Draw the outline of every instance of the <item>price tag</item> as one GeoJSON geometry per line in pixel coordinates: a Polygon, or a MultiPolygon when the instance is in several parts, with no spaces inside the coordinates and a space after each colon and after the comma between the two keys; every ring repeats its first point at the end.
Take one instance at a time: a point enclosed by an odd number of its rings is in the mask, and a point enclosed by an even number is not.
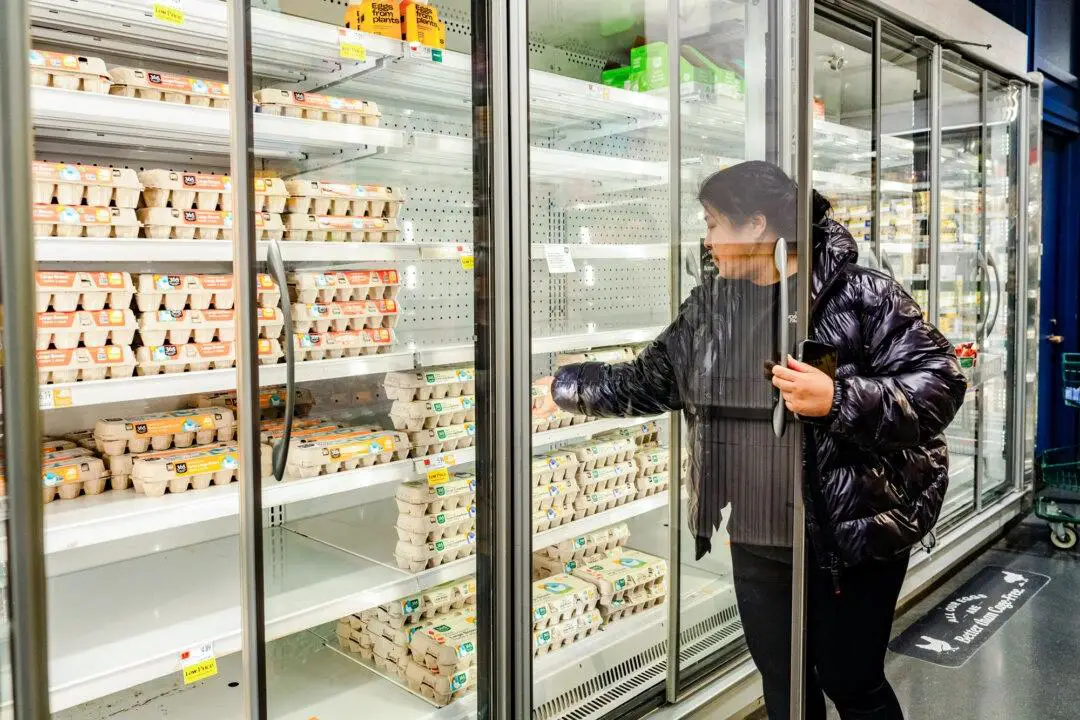
{"type": "Polygon", "coordinates": [[[460,264],[463,270],[474,270],[475,262],[474,256],[470,255],[462,255],[460,258],[460,264]]]}
{"type": "Polygon", "coordinates": [[[154,20],[179,27],[185,24],[185,15],[181,4],[181,0],[155,0],[152,5],[154,20]]]}
{"type": "Polygon", "coordinates": [[[39,389],[39,408],[44,410],[71,407],[73,403],[70,389],[66,388],[54,388],[44,387],[39,389]]]}
{"type": "MultiPolygon", "coordinates": [[[[432,60],[433,52],[431,48],[418,43],[410,43],[408,46],[408,53],[409,57],[424,60],[432,60]]],[[[440,54],[440,63],[441,61],[441,52],[440,54]]]]}
{"type": "Polygon", "coordinates": [[[559,244],[544,244],[544,253],[549,273],[554,274],[563,274],[576,272],[576,270],[570,246],[559,244]]]}
{"type": "Polygon", "coordinates": [[[218,669],[212,643],[206,643],[187,650],[180,654],[180,663],[185,685],[189,685],[198,681],[217,675],[218,669]]]}
{"type": "Polygon", "coordinates": [[[431,49],[431,58],[432,62],[443,63],[443,51],[439,49],[431,49]]]}
{"type": "Polygon", "coordinates": [[[362,43],[363,39],[363,35],[357,31],[345,28],[338,28],[338,38],[339,56],[342,58],[362,62],[366,62],[366,49],[362,43]]]}
{"type": "Polygon", "coordinates": [[[445,467],[440,469],[432,470],[428,472],[427,477],[429,486],[432,486],[444,484],[449,481],[450,476],[448,471],[445,467]]]}

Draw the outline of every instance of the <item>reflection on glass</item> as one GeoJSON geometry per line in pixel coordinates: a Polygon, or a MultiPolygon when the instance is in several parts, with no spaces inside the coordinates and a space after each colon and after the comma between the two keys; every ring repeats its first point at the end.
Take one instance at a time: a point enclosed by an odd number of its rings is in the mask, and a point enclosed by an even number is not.
{"type": "Polygon", "coordinates": [[[1037,383],[1038,353],[1040,342],[1039,318],[1040,314],[1039,290],[1042,256],[1041,229],[1042,195],[1042,136],[1041,131],[1042,117],[1041,86],[1033,86],[1030,90],[1028,125],[1029,131],[1029,153],[1026,165],[1022,164],[1022,172],[1027,171],[1027,185],[1028,203],[1024,220],[1028,223],[1027,272],[1027,295],[1023,303],[1025,310],[1025,335],[1024,352],[1026,356],[1024,384],[1026,389],[1024,463],[1025,480],[1030,480],[1036,451],[1036,433],[1038,388],[1037,383]]]}

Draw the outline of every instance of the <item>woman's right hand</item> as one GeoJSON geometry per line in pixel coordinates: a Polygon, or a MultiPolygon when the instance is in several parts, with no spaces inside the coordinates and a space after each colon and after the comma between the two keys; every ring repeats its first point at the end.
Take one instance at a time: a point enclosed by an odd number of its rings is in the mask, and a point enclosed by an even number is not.
{"type": "Polygon", "coordinates": [[[555,377],[549,376],[541,378],[534,383],[534,398],[535,400],[532,411],[534,416],[542,418],[549,417],[559,409],[553,398],[552,391],[552,385],[555,377]]]}

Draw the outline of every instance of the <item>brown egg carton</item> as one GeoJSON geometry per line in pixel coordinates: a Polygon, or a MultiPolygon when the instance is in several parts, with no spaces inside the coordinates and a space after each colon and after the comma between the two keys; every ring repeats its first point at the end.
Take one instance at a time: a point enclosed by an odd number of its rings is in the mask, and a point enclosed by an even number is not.
{"type": "Polygon", "coordinates": [[[412,457],[422,457],[433,454],[471,447],[475,441],[475,423],[468,422],[461,424],[409,433],[409,439],[412,445],[412,457]]]}
{"type": "MultiPolygon", "coordinates": [[[[152,346],[165,345],[183,345],[193,341],[197,343],[210,343],[216,340],[225,343],[234,343],[236,334],[235,310],[208,309],[204,310],[183,310],[177,311],[163,310],[141,313],[137,323],[140,339],[143,344],[152,346]]],[[[278,307],[263,308],[256,308],[256,317],[260,338],[279,339],[284,325],[284,315],[278,307]]]]}
{"type": "Polygon", "coordinates": [[[409,643],[409,650],[413,661],[442,676],[447,676],[475,665],[477,653],[477,619],[474,607],[462,611],[441,616],[411,636],[409,643]]]}
{"type": "Polygon", "coordinates": [[[669,469],[670,454],[667,448],[663,447],[652,447],[643,449],[634,455],[634,458],[639,470],[639,475],[644,476],[665,472],[669,469]]]}
{"type": "Polygon", "coordinates": [[[399,541],[396,545],[395,556],[397,564],[400,569],[412,572],[419,572],[428,568],[433,568],[476,553],[475,534],[472,530],[462,534],[419,546],[406,542],[399,541]]]}
{"type": "MultiPolygon", "coordinates": [[[[190,489],[202,490],[214,485],[227,485],[237,478],[240,465],[240,455],[238,447],[234,442],[222,447],[194,447],[184,454],[167,458],[162,458],[144,455],[134,459],[131,479],[136,492],[151,497],[161,497],[167,491],[174,494],[185,492],[190,489]]],[[[269,468],[272,463],[272,448],[260,444],[261,467],[269,468]]]]}
{"type": "Polygon", "coordinates": [[[300,361],[331,359],[386,353],[396,342],[396,336],[393,330],[382,328],[366,329],[324,333],[301,333],[293,335],[294,347],[300,361]]]}
{"type": "Polygon", "coordinates": [[[304,271],[290,273],[288,277],[289,288],[293,301],[301,304],[340,302],[365,300],[396,299],[400,285],[400,274],[394,269],[375,270],[330,271],[326,272],[304,271]]]}
{"type": "Polygon", "coordinates": [[[549,507],[545,509],[536,511],[532,513],[533,533],[540,533],[568,523],[574,521],[574,512],[572,507],[549,507]]]}
{"type": "Polygon", "coordinates": [[[134,313],[130,310],[114,310],[54,312],[38,313],[37,320],[36,349],[43,350],[53,347],[60,349],[73,349],[82,344],[89,347],[102,346],[107,344],[128,346],[134,339],[136,324],[134,313]]]}
{"type": "Polygon", "coordinates": [[[131,275],[126,272],[73,272],[48,270],[36,272],[36,312],[45,312],[51,310],[59,312],[70,312],[78,310],[97,311],[107,308],[119,310],[129,309],[134,292],[131,275]]]}
{"type": "MultiPolygon", "coordinates": [[[[143,228],[143,236],[149,239],[162,240],[176,239],[181,240],[222,240],[231,241],[233,237],[234,218],[232,212],[212,210],[183,210],[174,208],[150,207],[137,210],[137,216],[143,228]]],[[[254,219],[256,240],[264,241],[274,239],[281,240],[285,232],[280,215],[267,212],[255,212],[254,219]]]]}
{"type": "MultiPolygon", "coordinates": [[[[229,213],[233,210],[231,178],[225,175],[178,172],[162,169],[141,171],[137,176],[145,188],[143,195],[143,206],[149,208],[168,208],[184,210],[224,211],[229,213]]],[[[280,214],[285,210],[288,191],[283,180],[273,177],[262,177],[254,179],[254,212],[280,214]]]]}
{"type": "MultiPolygon", "coordinates": [[[[125,490],[132,486],[132,472],[135,460],[139,458],[149,458],[167,460],[173,458],[181,458],[187,456],[191,451],[192,447],[190,446],[159,451],[152,450],[141,453],[130,453],[118,455],[102,455],[107,468],[111,486],[113,490],[125,490]]],[[[201,449],[214,449],[230,447],[234,443],[214,442],[209,444],[199,445],[201,449]]]]}
{"type": "Polygon", "coordinates": [[[392,678],[396,677],[403,683],[406,679],[406,669],[409,659],[409,652],[407,648],[400,647],[389,639],[372,634],[373,641],[372,648],[373,654],[372,661],[376,669],[392,678]]]}
{"type": "Polygon", "coordinates": [[[476,507],[474,503],[454,509],[419,517],[406,513],[399,515],[395,528],[399,541],[406,542],[419,546],[425,545],[431,542],[458,535],[475,528],[476,507]]]}
{"type": "Polygon", "coordinates": [[[109,345],[105,346],[37,350],[36,354],[39,384],[67,383],[131,377],[135,369],[135,357],[130,347],[122,345],[109,345]]]}
{"type": "Polygon", "coordinates": [[[85,449],[80,448],[76,451],[71,451],[64,456],[51,458],[46,455],[42,464],[42,487],[43,499],[45,503],[51,502],[58,496],[63,499],[74,499],[84,492],[88,495],[98,495],[105,491],[106,483],[106,475],[103,461],[85,449]],[[83,453],[77,456],[71,452],[83,453]]]}
{"type": "Polygon", "coordinates": [[[539,554],[563,564],[573,560],[583,561],[587,558],[603,555],[624,546],[631,536],[627,523],[621,523],[588,534],[568,539],[539,551],[539,554]]]}
{"type": "Polygon", "coordinates": [[[568,476],[572,478],[576,477],[579,463],[575,454],[561,450],[545,453],[532,458],[532,481],[534,486],[538,486],[561,481],[568,476]]]}
{"type": "Polygon", "coordinates": [[[56,204],[68,206],[79,206],[85,204],[92,207],[105,207],[114,206],[118,208],[133,209],[137,207],[143,187],[133,169],[34,161],[32,168],[33,188],[33,202],[39,204],[56,204]]]}
{"type": "MultiPolygon", "coordinates": [[[[260,413],[265,420],[269,420],[284,413],[286,398],[284,386],[269,386],[260,389],[258,398],[260,413]]],[[[192,407],[205,407],[218,406],[227,407],[235,413],[237,402],[236,391],[229,390],[196,395],[192,402],[192,407]]],[[[307,415],[315,403],[314,398],[310,390],[303,388],[295,388],[294,407],[297,415],[302,416],[307,415]]]]}
{"type": "Polygon", "coordinates": [[[573,571],[573,575],[596,585],[599,593],[601,606],[610,606],[632,598],[631,593],[639,589],[649,591],[657,587],[663,587],[667,571],[667,562],[662,558],[646,554],[637,550],[625,549],[617,556],[610,556],[579,566],[573,571]]]}
{"type": "Polygon", "coordinates": [[[458,472],[450,474],[445,482],[435,482],[428,480],[415,480],[405,482],[398,486],[395,496],[397,508],[401,516],[409,515],[413,518],[422,518],[439,513],[447,512],[472,505],[475,501],[476,479],[474,474],[466,472],[458,472]]]}
{"type": "Polygon", "coordinates": [[[639,447],[633,438],[618,438],[602,440],[596,438],[571,445],[562,449],[566,452],[571,452],[577,457],[579,464],[579,471],[588,471],[629,460],[639,451],[639,447]]]}
{"type": "Polygon", "coordinates": [[[596,608],[580,615],[567,619],[543,629],[533,630],[533,650],[534,656],[543,655],[561,649],[590,636],[601,629],[604,623],[602,612],[596,608]]]}
{"type": "Polygon", "coordinates": [[[376,103],[362,100],[342,97],[276,89],[263,89],[255,92],[254,99],[258,106],[257,111],[264,114],[319,121],[371,126],[378,126],[381,114],[376,103]]]}
{"type": "Polygon", "coordinates": [[[389,416],[396,429],[403,431],[414,432],[470,422],[475,422],[476,414],[475,395],[464,395],[456,397],[425,401],[394,401],[389,412],[389,416]]]}
{"type": "Polygon", "coordinates": [[[475,394],[475,372],[472,366],[455,367],[432,369],[421,371],[404,371],[387,373],[384,380],[385,393],[388,399],[398,401],[407,401],[434,400],[475,394]]]}
{"type": "Polygon", "coordinates": [[[376,619],[395,628],[401,628],[408,624],[430,624],[434,618],[476,604],[476,583],[474,575],[463,579],[450,581],[427,589],[418,594],[405,597],[393,602],[381,605],[376,609],[376,619]]]}
{"type": "Polygon", "coordinates": [[[401,460],[407,457],[409,449],[407,437],[403,433],[392,431],[371,432],[367,427],[356,431],[343,429],[339,433],[317,437],[310,440],[296,440],[291,443],[288,457],[287,472],[292,477],[306,478],[401,460]]]}
{"type": "Polygon", "coordinates": [[[461,670],[449,676],[440,675],[411,660],[406,666],[406,681],[410,690],[420,695],[439,707],[444,707],[454,700],[459,699],[471,693],[476,683],[476,667],[461,670]]]}
{"type": "Polygon", "coordinates": [[[637,464],[633,460],[629,460],[589,470],[583,470],[580,465],[577,477],[578,484],[583,493],[592,493],[611,488],[617,485],[629,484],[637,477],[638,471],[637,464]]]}
{"type": "Polygon", "coordinates": [[[630,438],[642,446],[659,442],[660,425],[655,421],[647,421],[640,424],[614,429],[595,435],[593,440],[605,440],[623,438],[630,438]]]}
{"type": "Polygon", "coordinates": [[[639,475],[633,482],[638,492],[638,498],[644,498],[666,490],[669,483],[669,474],[667,471],[646,475],[639,475]]]}
{"type": "Polygon", "coordinates": [[[614,600],[609,605],[601,605],[599,611],[602,615],[605,623],[611,623],[626,617],[631,616],[648,609],[663,604],[666,598],[666,586],[662,577],[658,582],[653,583],[646,587],[633,590],[614,600]]]}
{"type": "Polygon", "coordinates": [[[396,218],[404,201],[403,193],[391,187],[301,180],[286,182],[289,197],[287,204],[288,212],[303,215],[328,216],[379,217],[396,218]]]}
{"type": "Polygon", "coordinates": [[[596,608],[599,601],[599,595],[594,584],[568,574],[562,573],[533,582],[532,589],[533,629],[538,630],[550,627],[590,612],[596,608]]]}
{"type": "Polygon", "coordinates": [[[108,238],[138,238],[141,225],[134,210],[126,208],[46,204],[34,204],[32,211],[33,232],[35,237],[42,238],[52,237],[89,238],[99,239],[108,238]]]}
{"type": "Polygon", "coordinates": [[[235,434],[235,414],[226,407],[212,407],[176,410],[130,416],[132,417],[103,419],[95,422],[94,434],[97,451],[105,455],[115,456],[129,453],[140,454],[149,450],[162,451],[173,447],[186,448],[195,445],[207,445],[217,442],[231,442],[235,434]]]}
{"type": "Polygon", "coordinates": [[[368,328],[394,328],[399,317],[399,307],[395,300],[361,300],[343,302],[292,304],[291,309],[294,331],[301,334],[335,332],[368,328]]]}
{"type": "Polygon", "coordinates": [[[102,94],[109,94],[112,79],[102,59],[93,57],[31,49],[29,56],[30,78],[32,86],[51,87],[66,90],[91,92],[102,94]]]}
{"type": "Polygon", "coordinates": [[[573,478],[558,481],[532,487],[532,509],[534,513],[546,510],[553,507],[564,511],[568,509],[572,510],[579,495],[579,487],[573,478]]]}
{"type": "Polygon", "coordinates": [[[336,633],[340,648],[345,652],[357,655],[364,661],[373,662],[373,648],[374,640],[371,635],[362,630],[353,628],[346,624],[339,622],[336,633]]]}
{"type": "MultiPolygon", "coordinates": [[[[172,274],[166,275],[145,273],[135,276],[136,291],[135,296],[138,311],[145,313],[160,310],[180,311],[186,308],[194,310],[205,310],[211,308],[222,310],[232,309],[235,301],[235,289],[232,275],[209,274],[172,274]]],[[[280,288],[268,274],[258,274],[256,281],[257,300],[261,308],[276,308],[280,300],[280,288]]]]}
{"type": "Polygon", "coordinates": [[[324,216],[293,214],[287,214],[283,216],[284,226],[284,239],[288,241],[309,242],[366,242],[370,243],[397,242],[400,236],[400,229],[395,218],[340,216],[324,216]]]}
{"type": "Polygon", "coordinates": [[[575,519],[579,519],[623,505],[636,499],[638,495],[637,489],[634,485],[626,484],[617,484],[608,488],[579,494],[573,506],[575,519]]]}
{"type": "Polygon", "coordinates": [[[112,85],[109,92],[113,95],[201,107],[229,108],[229,86],[225,83],[205,79],[128,67],[115,67],[111,69],[112,85]]]}

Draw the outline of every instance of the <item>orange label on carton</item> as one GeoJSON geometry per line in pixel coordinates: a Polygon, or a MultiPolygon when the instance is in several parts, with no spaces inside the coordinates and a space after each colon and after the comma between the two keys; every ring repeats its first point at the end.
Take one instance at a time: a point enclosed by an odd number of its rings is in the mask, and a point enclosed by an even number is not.
{"type": "Polygon", "coordinates": [[[221,83],[204,79],[158,72],[146,72],[146,79],[149,84],[159,86],[164,89],[199,95],[209,95],[213,97],[229,98],[229,86],[225,83],[221,83]]]}
{"type": "Polygon", "coordinates": [[[33,164],[33,179],[40,182],[46,181],[100,185],[111,185],[114,181],[114,171],[118,176],[119,172],[109,168],[36,161],[33,164]]]}
{"type": "Polygon", "coordinates": [[[52,223],[90,225],[99,225],[112,224],[115,213],[115,208],[98,207],[54,205],[35,204],[33,208],[33,223],[52,223]]]}
{"type": "Polygon", "coordinates": [[[323,110],[346,112],[364,112],[366,107],[363,100],[294,91],[291,96],[295,105],[323,110]]]}
{"type": "Polygon", "coordinates": [[[31,50],[29,57],[29,64],[34,67],[45,67],[54,71],[81,72],[81,67],[79,56],[47,51],[31,50]]]}
{"type": "Polygon", "coordinates": [[[388,329],[382,328],[378,328],[372,329],[368,328],[361,331],[368,341],[375,344],[390,344],[392,341],[392,334],[388,329]]]}
{"type": "MultiPolygon", "coordinates": [[[[75,272],[51,271],[38,271],[36,275],[36,282],[40,289],[70,289],[74,287],[78,276],[75,272]]],[[[125,288],[124,274],[116,272],[95,272],[82,274],[90,280],[95,289],[125,288]]]]}
{"type": "Polygon", "coordinates": [[[154,418],[143,422],[131,423],[130,426],[136,434],[156,436],[186,432],[193,432],[201,430],[212,430],[217,427],[212,413],[205,414],[186,414],[182,416],[174,417],[154,418]]]}
{"type": "Polygon", "coordinates": [[[81,481],[80,463],[69,463],[65,464],[47,467],[42,469],[42,481],[45,486],[55,486],[63,484],[69,484],[81,481]]]}
{"type": "Polygon", "coordinates": [[[269,339],[259,339],[257,345],[257,354],[261,356],[268,356],[273,354],[273,348],[269,339]]]}
{"type": "Polygon", "coordinates": [[[386,270],[367,270],[345,271],[345,276],[350,284],[354,286],[389,285],[397,285],[399,281],[398,271],[391,269],[386,270]]]}
{"type": "Polygon", "coordinates": [[[189,476],[205,474],[226,469],[234,469],[238,467],[238,453],[230,450],[220,449],[211,451],[207,454],[175,461],[167,466],[176,476],[189,476]]]}
{"type": "Polygon", "coordinates": [[[181,184],[186,188],[208,191],[227,191],[231,190],[231,182],[229,176],[206,174],[191,174],[185,173],[180,175],[181,184]]]}
{"type": "Polygon", "coordinates": [[[78,316],[78,312],[48,312],[44,313],[38,313],[37,320],[37,327],[40,329],[55,329],[70,328],[74,326],[78,316]]]}

